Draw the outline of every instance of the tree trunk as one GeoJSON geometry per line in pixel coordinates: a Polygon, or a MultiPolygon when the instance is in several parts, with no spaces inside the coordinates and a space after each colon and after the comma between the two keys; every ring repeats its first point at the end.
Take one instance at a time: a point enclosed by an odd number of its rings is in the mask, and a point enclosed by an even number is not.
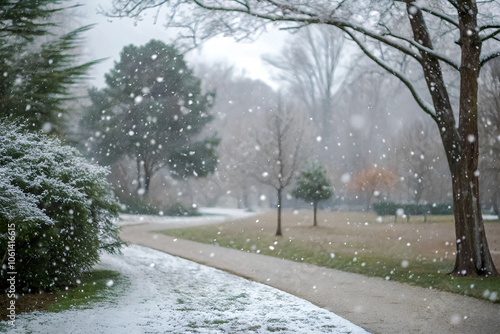
{"type": "MultiPolygon", "coordinates": [[[[446,154],[452,180],[453,198],[457,252],[455,266],[451,274],[463,276],[498,275],[492,260],[487,243],[480,207],[477,171],[478,161],[477,102],[478,85],[477,80],[479,75],[480,65],[479,58],[481,50],[481,43],[476,26],[477,7],[474,1],[469,0],[460,2],[459,16],[461,35],[460,43],[462,52],[461,69],[459,124],[457,128],[440,65],[438,60],[426,52],[421,51],[423,72],[432,99],[436,114],[433,118],[438,127],[446,154]]],[[[407,1],[407,9],[414,36],[414,40],[428,48],[434,49],[421,11],[414,12],[412,1],[407,1]]]]}
{"type": "Polygon", "coordinates": [[[499,206],[500,200],[500,191],[496,191],[493,196],[493,203],[492,205],[494,214],[500,217],[500,204],[499,206]]]}
{"type": "Polygon", "coordinates": [[[317,224],[317,207],[318,203],[317,202],[313,202],[313,213],[314,211],[313,226],[315,226],[316,228],[317,224]]]}
{"type": "Polygon", "coordinates": [[[250,207],[249,196],[247,187],[246,186],[242,188],[242,196],[243,208],[246,209],[250,209],[250,207]]]}
{"type": "Polygon", "coordinates": [[[141,178],[142,173],[140,161],[139,157],[136,157],[137,178],[137,194],[140,194],[140,192],[142,188],[142,176],[141,178]]]}
{"type": "Polygon", "coordinates": [[[321,114],[321,134],[323,141],[329,145],[334,143],[335,137],[338,131],[335,128],[330,122],[332,113],[331,99],[330,96],[331,92],[324,92],[326,98],[324,100],[320,110],[321,114]]]}
{"type": "Polygon", "coordinates": [[[281,210],[282,196],[281,191],[282,193],[282,189],[277,189],[278,202],[277,205],[277,229],[276,236],[282,236],[281,223],[281,210]]]}
{"type": "Polygon", "coordinates": [[[142,196],[143,200],[147,200],[148,198],[151,182],[154,172],[154,167],[153,163],[148,157],[146,151],[141,154],[142,161],[141,165],[143,166],[144,177],[143,186],[144,186],[143,191],[144,191],[142,196]]]}
{"type": "Polygon", "coordinates": [[[366,202],[365,212],[369,212],[370,210],[371,199],[373,195],[373,191],[368,191],[366,197],[367,197],[366,202]]]}
{"type": "Polygon", "coordinates": [[[150,189],[150,185],[152,177],[152,173],[153,174],[151,170],[145,166],[144,171],[145,175],[144,180],[144,191],[143,198],[146,199],[148,198],[149,191],[150,189]]]}
{"type": "MultiPolygon", "coordinates": [[[[424,183],[422,182],[418,182],[418,180],[415,188],[414,198],[414,202],[415,204],[419,204],[420,203],[424,188],[424,183]]],[[[421,179],[421,175],[417,176],[421,179]]]]}
{"type": "Polygon", "coordinates": [[[463,1],[459,9],[460,39],[462,44],[459,122],[460,146],[462,150],[461,158],[454,169],[450,167],[452,174],[454,197],[455,226],[457,242],[457,255],[453,275],[481,276],[486,275],[498,275],[490,254],[484,228],[479,197],[478,160],[479,155],[478,124],[478,81],[480,66],[481,41],[476,26],[477,9],[475,1],[463,1]]]}

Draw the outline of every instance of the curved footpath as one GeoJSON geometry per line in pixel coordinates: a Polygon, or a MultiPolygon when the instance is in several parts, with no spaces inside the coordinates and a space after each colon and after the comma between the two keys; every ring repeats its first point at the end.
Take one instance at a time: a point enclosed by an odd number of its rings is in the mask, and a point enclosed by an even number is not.
{"type": "Polygon", "coordinates": [[[373,333],[469,333],[496,334],[500,333],[500,305],[454,294],[432,290],[360,275],[256,254],[179,239],[151,232],[168,228],[163,224],[148,223],[124,226],[120,237],[130,243],[149,247],[241,276],[251,280],[266,284],[300,297],[332,312],[373,333]]]}

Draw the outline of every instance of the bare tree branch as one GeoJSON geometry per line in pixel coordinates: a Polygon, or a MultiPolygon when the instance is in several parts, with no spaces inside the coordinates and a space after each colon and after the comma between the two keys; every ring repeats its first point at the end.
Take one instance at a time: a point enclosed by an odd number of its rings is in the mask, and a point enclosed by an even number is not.
{"type": "Polygon", "coordinates": [[[487,39],[493,38],[499,34],[500,33],[500,29],[498,29],[489,34],[481,37],[481,40],[484,41],[489,40],[487,39]]]}
{"type": "Polygon", "coordinates": [[[456,8],[458,9],[458,4],[456,0],[448,0],[448,2],[456,8]]]}
{"type": "Polygon", "coordinates": [[[480,58],[480,63],[481,67],[485,65],[488,61],[492,60],[500,56],[500,50],[498,50],[486,55],[485,55],[480,58]]]}
{"type": "Polygon", "coordinates": [[[344,28],[343,31],[345,31],[360,48],[366,55],[384,69],[399,79],[407,86],[418,105],[428,114],[434,119],[436,118],[436,114],[434,108],[427,103],[420,95],[414,87],[408,78],[406,77],[400,72],[396,70],[380,59],[367,49],[363,43],[349,30],[344,28]]]}
{"type": "Polygon", "coordinates": [[[437,12],[429,8],[425,7],[420,7],[421,10],[430,14],[442,20],[451,24],[457,28],[459,27],[459,23],[456,21],[451,17],[442,13],[437,12]]]}
{"type": "MultiPolygon", "coordinates": [[[[459,71],[461,66],[449,58],[441,55],[434,50],[426,47],[408,38],[396,35],[392,33],[389,33],[386,35],[391,36],[409,43],[411,45],[418,49],[418,50],[426,53],[446,63],[456,70],[459,71]]],[[[422,59],[423,58],[419,57],[418,59],[421,63],[422,59]]]]}
{"type": "Polygon", "coordinates": [[[496,29],[500,28],[500,25],[498,24],[490,25],[492,24],[486,24],[488,25],[483,25],[478,27],[478,31],[481,32],[488,29],[496,29]]]}

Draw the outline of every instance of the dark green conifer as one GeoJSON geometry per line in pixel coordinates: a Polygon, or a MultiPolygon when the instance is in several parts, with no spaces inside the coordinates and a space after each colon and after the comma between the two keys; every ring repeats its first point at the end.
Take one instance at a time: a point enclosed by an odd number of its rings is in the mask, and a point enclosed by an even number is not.
{"type": "Polygon", "coordinates": [[[301,199],[312,204],[314,209],[314,221],[313,226],[317,226],[317,208],[318,202],[329,199],[333,194],[330,182],[326,176],[326,171],[323,167],[316,163],[312,163],[301,172],[296,185],[292,192],[292,196],[298,199],[301,199]]]}

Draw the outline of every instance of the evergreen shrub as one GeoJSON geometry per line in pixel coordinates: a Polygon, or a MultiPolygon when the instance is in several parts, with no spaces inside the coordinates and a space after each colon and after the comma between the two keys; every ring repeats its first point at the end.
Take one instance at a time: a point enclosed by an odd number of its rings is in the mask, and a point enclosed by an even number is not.
{"type": "Polygon", "coordinates": [[[56,290],[76,282],[84,271],[90,270],[98,261],[100,250],[112,253],[118,251],[122,243],[118,235],[118,229],[113,220],[117,217],[118,205],[112,193],[111,185],[105,180],[109,170],[93,164],[84,159],[76,149],[62,145],[60,141],[41,134],[25,132],[20,126],[4,123],[0,127],[0,255],[2,259],[0,270],[0,291],[10,289],[9,272],[15,272],[15,285],[18,291],[56,290]]]}
{"type": "Polygon", "coordinates": [[[398,209],[402,209],[406,215],[453,215],[453,205],[445,203],[421,204],[400,204],[393,202],[379,202],[373,204],[373,208],[376,214],[380,216],[396,215],[398,209]]]}

